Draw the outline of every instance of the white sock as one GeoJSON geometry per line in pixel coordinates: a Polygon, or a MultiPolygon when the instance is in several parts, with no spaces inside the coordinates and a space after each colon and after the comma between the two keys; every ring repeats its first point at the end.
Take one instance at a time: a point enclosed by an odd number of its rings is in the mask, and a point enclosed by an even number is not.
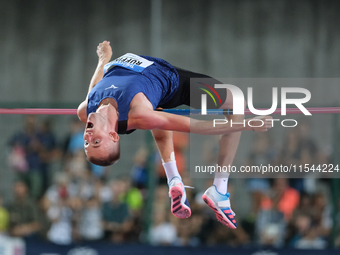
{"type": "Polygon", "coordinates": [[[214,180],[213,185],[215,185],[218,192],[224,195],[227,193],[228,181],[230,173],[224,173],[226,172],[220,173],[222,172],[217,172],[216,171],[214,180]]]}
{"type": "Polygon", "coordinates": [[[162,164],[165,170],[165,171],[167,178],[168,183],[170,182],[173,177],[179,177],[180,180],[181,178],[181,177],[179,173],[177,168],[176,161],[174,160],[162,164]]]}

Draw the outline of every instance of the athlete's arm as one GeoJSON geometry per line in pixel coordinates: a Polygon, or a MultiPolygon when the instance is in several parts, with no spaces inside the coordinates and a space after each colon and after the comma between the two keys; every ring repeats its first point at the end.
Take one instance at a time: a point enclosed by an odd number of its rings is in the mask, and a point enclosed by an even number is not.
{"type": "MultiPolygon", "coordinates": [[[[140,108],[131,113],[131,123],[134,123],[132,128],[148,130],[159,129],[176,131],[206,135],[218,135],[241,131],[250,130],[261,132],[267,131],[272,125],[271,121],[272,117],[268,116],[262,116],[262,120],[266,124],[261,127],[253,127],[249,125],[249,121],[253,119],[247,119],[244,124],[232,124],[229,122],[225,124],[221,124],[220,122],[214,126],[214,121],[208,121],[198,120],[183,116],[181,116],[163,112],[150,110],[149,108],[140,108]]],[[[253,125],[259,125],[262,123],[257,123],[254,121],[253,125]]],[[[129,122],[130,120],[130,114],[129,116],[129,122]]]]}
{"type": "Polygon", "coordinates": [[[95,71],[93,76],[91,80],[86,98],[79,106],[77,110],[77,112],[78,116],[81,121],[86,123],[87,119],[86,111],[87,107],[87,103],[88,95],[95,85],[102,79],[104,74],[103,73],[104,66],[109,62],[112,56],[112,49],[109,41],[103,41],[105,42],[99,44],[97,47],[98,63],[95,71]]]}
{"type": "Polygon", "coordinates": [[[94,74],[91,80],[89,87],[88,94],[96,84],[102,79],[104,74],[103,71],[104,67],[110,60],[112,56],[112,49],[109,41],[103,41],[105,42],[101,43],[97,46],[98,64],[94,74]]]}

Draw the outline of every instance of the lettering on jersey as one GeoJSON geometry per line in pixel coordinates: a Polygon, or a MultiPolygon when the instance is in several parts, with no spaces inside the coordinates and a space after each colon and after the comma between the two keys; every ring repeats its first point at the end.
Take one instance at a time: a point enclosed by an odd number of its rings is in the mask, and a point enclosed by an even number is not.
{"type": "Polygon", "coordinates": [[[122,56],[123,57],[120,57],[114,60],[114,61],[119,62],[123,62],[132,64],[140,66],[142,63],[143,62],[139,61],[136,59],[131,58],[122,56]]]}
{"type": "Polygon", "coordinates": [[[104,73],[109,69],[114,66],[120,66],[137,72],[141,72],[146,68],[154,63],[154,62],[148,60],[144,58],[137,55],[130,53],[128,53],[112,61],[104,66],[104,73]]]}

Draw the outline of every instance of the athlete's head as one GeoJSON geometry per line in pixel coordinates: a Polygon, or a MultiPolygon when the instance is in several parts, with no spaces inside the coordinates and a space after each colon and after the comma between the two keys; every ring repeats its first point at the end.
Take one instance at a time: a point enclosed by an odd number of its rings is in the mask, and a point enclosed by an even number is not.
{"type": "Polygon", "coordinates": [[[109,119],[107,115],[96,112],[89,115],[84,134],[84,142],[85,152],[89,161],[94,164],[102,166],[106,166],[111,165],[118,161],[120,157],[120,150],[119,137],[115,129],[115,125],[109,119]]]}

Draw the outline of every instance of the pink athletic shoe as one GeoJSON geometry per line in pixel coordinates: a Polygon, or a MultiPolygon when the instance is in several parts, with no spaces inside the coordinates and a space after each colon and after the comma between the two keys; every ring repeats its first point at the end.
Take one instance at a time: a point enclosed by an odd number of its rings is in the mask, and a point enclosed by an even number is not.
{"type": "Polygon", "coordinates": [[[191,211],[190,206],[186,197],[185,187],[189,187],[188,186],[184,186],[182,180],[177,177],[173,177],[169,183],[169,195],[171,198],[171,210],[172,214],[178,218],[187,218],[191,216],[191,211]]]}

